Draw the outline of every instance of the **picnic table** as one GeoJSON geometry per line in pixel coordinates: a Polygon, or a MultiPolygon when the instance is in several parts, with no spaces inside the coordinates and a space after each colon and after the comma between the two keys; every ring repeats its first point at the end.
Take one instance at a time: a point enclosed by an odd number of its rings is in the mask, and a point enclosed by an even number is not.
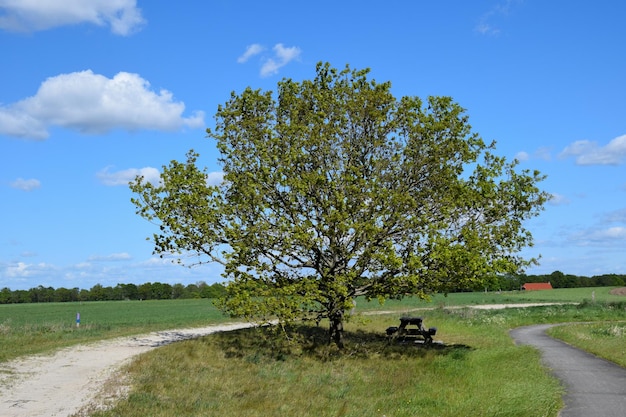
{"type": "Polygon", "coordinates": [[[400,318],[400,326],[396,327],[390,327],[386,329],[386,334],[390,340],[400,338],[404,341],[411,339],[423,338],[423,344],[432,344],[433,338],[437,331],[437,327],[431,327],[427,329],[423,326],[423,317],[414,317],[406,316],[400,318]]]}

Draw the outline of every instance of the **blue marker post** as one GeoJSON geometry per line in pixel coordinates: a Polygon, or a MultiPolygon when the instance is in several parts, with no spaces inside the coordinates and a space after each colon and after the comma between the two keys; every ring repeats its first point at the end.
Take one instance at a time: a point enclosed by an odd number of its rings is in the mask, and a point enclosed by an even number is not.
{"type": "Polygon", "coordinates": [[[79,327],[80,325],[80,314],[81,313],[77,312],[76,319],[76,327],[79,327]]]}

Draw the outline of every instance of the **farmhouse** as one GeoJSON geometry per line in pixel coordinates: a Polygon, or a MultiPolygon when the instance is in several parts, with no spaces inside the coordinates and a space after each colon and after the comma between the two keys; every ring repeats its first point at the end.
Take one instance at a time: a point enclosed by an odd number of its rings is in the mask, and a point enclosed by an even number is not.
{"type": "Polygon", "coordinates": [[[521,289],[524,290],[528,291],[539,290],[549,290],[553,289],[553,288],[550,282],[546,282],[548,283],[526,283],[522,285],[521,289]]]}

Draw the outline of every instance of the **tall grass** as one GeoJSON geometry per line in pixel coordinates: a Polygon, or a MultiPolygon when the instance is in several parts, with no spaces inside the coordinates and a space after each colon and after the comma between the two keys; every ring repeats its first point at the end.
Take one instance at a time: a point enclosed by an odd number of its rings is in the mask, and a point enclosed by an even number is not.
{"type": "Polygon", "coordinates": [[[587,303],[585,307],[586,311],[596,311],[608,309],[616,312],[619,320],[603,321],[599,321],[591,323],[569,323],[566,325],[555,327],[548,330],[548,334],[552,336],[593,354],[613,362],[623,367],[626,367],[626,301],[615,303],[587,303]]]}
{"type": "Polygon", "coordinates": [[[94,413],[99,417],[148,415],[166,417],[182,415],[309,416],[395,416],[556,416],[561,406],[562,387],[541,365],[538,351],[528,346],[515,346],[508,333],[511,327],[539,322],[566,322],[585,317],[613,320],[624,315],[623,311],[567,305],[490,311],[463,309],[446,310],[440,309],[424,312],[425,325],[439,327],[436,339],[446,342],[428,347],[414,343],[389,343],[384,336],[386,327],[399,324],[397,313],[367,317],[364,322],[346,325],[346,350],[341,352],[325,344],[325,328],[302,327],[288,334],[291,339],[270,337],[269,329],[251,329],[208,336],[198,340],[169,346],[144,354],[127,368],[132,384],[131,394],[110,410],[94,413]]]}

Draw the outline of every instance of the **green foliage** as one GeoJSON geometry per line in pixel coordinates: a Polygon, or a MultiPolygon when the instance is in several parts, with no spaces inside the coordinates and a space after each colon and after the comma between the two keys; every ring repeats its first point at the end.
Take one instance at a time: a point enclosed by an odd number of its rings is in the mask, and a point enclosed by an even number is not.
{"type": "Polygon", "coordinates": [[[380,83],[368,79],[368,70],[337,69],[319,63],[315,79],[298,82],[288,79],[279,82],[276,95],[248,88],[218,108],[215,129],[206,132],[217,141],[225,182],[220,186],[208,186],[206,169],[197,168],[198,153],[190,151],[184,164],[173,160],[162,172],[160,185],[147,184],[140,176],[131,186],[139,215],[159,224],[160,231],[153,236],[157,254],[176,253],[181,259],[198,254],[197,262],[222,262],[229,283],[222,307],[234,315],[263,321],[276,317],[288,323],[300,318],[315,320],[330,319],[330,336],[340,346],[343,323],[357,296],[380,300],[470,288],[499,273],[516,273],[535,260],[519,257],[519,250],[532,243],[531,233],[523,228],[523,221],[538,214],[547,195],[536,187],[544,177],[537,172],[517,171],[517,161],[509,162],[493,153],[495,144],[486,144],[471,128],[464,110],[449,97],[430,97],[425,101],[415,97],[394,98],[390,82],[380,83]]]}

